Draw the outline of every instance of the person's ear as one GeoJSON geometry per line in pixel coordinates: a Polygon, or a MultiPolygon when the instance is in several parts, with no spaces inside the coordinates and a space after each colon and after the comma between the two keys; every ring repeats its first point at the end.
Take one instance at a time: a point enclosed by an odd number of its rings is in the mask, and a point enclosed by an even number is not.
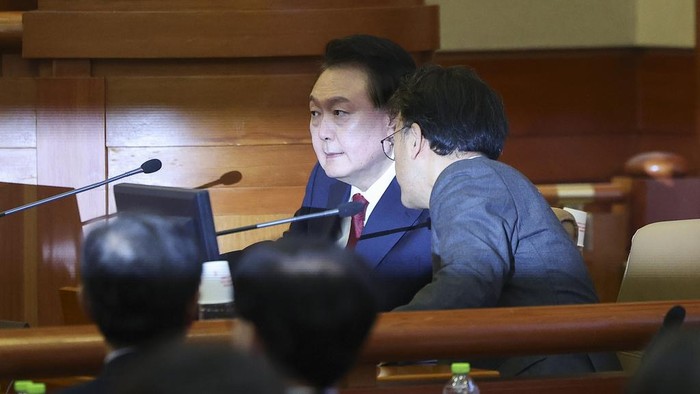
{"type": "Polygon", "coordinates": [[[417,123],[413,123],[405,135],[406,139],[406,143],[409,144],[409,148],[411,153],[410,158],[414,159],[423,151],[425,140],[422,136],[422,132],[421,128],[417,123]]]}
{"type": "Polygon", "coordinates": [[[396,124],[396,120],[391,117],[387,114],[385,114],[385,124],[386,124],[384,137],[387,137],[395,132],[396,124]]]}

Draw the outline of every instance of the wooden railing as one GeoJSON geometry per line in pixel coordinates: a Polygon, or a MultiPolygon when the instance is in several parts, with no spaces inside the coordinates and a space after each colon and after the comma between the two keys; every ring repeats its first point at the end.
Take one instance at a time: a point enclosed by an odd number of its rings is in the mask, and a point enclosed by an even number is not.
{"type": "Polygon", "coordinates": [[[686,324],[700,326],[700,300],[635,303],[609,303],[554,306],[522,307],[388,313],[381,314],[361,358],[362,363],[374,363],[385,361],[423,360],[427,358],[448,358],[474,356],[506,356],[539,353],[560,353],[641,349],[659,328],[667,311],[674,305],[683,305],[687,311],[686,324]]]}
{"type": "Polygon", "coordinates": [[[545,199],[552,204],[564,203],[571,201],[578,203],[599,203],[616,204],[623,203],[629,198],[631,190],[630,183],[623,178],[617,178],[610,182],[592,183],[540,184],[537,187],[545,199]]]}
{"type": "MultiPolygon", "coordinates": [[[[376,363],[384,361],[404,361],[447,358],[466,358],[478,356],[504,356],[530,354],[626,350],[642,349],[658,330],[668,309],[679,304],[686,308],[686,325],[700,327],[700,301],[666,301],[638,303],[609,303],[584,305],[480,309],[392,313],[381,314],[359,359],[356,368],[349,374],[345,383],[349,387],[376,387],[376,363]]],[[[0,379],[33,378],[95,374],[100,368],[107,349],[95,326],[87,325],[7,330],[0,331],[0,379]]],[[[189,340],[228,342],[232,341],[231,329],[237,322],[233,321],[197,321],[189,333],[189,340]]]]}

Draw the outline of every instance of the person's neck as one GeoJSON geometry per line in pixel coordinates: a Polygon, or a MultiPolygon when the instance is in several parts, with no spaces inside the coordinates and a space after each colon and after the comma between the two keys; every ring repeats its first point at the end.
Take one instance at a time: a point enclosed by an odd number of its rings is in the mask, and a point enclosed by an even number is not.
{"type": "Polygon", "coordinates": [[[362,178],[352,182],[346,182],[349,184],[357,188],[361,192],[365,192],[381,178],[389,169],[394,163],[386,159],[387,163],[381,167],[379,171],[373,172],[370,176],[362,178]]]}
{"type": "Polygon", "coordinates": [[[432,160],[433,165],[431,165],[432,170],[431,173],[431,189],[437,179],[440,175],[447,167],[456,162],[464,160],[468,160],[483,156],[480,152],[454,152],[448,155],[439,155],[434,153],[432,160]]]}
{"type": "Polygon", "coordinates": [[[432,153],[428,173],[428,183],[427,190],[428,192],[426,206],[429,206],[430,195],[431,195],[434,185],[438,178],[448,166],[456,162],[464,160],[468,160],[483,156],[480,152],[454,152],[448,155],[439,155],[433,152],[432,153]]]}

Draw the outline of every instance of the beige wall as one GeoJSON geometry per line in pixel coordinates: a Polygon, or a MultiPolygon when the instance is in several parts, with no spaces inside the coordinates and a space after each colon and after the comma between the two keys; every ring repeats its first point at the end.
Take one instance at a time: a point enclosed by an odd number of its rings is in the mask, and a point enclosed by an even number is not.
{"type": "Polygon", "coordinates": [[[637,13],[636,44],[642,46],[694,47],[695,43],[695,0],[637,0],[637,13]]]}
{"type": "Polygon", "coordinates": [[[642,46],[653,46],[689,48],[694,46],[695,0],[465,0],[426,0],[426,4],[440,4],[441,32],[441,50],[452,50],[535,49],[540,48],[588,48],[642,46]]]}

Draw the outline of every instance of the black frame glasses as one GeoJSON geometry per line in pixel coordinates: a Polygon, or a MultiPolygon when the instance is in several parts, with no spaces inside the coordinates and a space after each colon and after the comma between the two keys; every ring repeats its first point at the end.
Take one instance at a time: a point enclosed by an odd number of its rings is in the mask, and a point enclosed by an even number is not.
{"type": "Polygon", "coordinates": [[[409,126],[405,126],[399,129],[390,135],[386,137],[380,141],[383,151],[385,155],[388,159],[393,161],[395,160],[394,149],[394,136],[398,133],[409,128],[410,128],[410,124],[409,126]]]}

